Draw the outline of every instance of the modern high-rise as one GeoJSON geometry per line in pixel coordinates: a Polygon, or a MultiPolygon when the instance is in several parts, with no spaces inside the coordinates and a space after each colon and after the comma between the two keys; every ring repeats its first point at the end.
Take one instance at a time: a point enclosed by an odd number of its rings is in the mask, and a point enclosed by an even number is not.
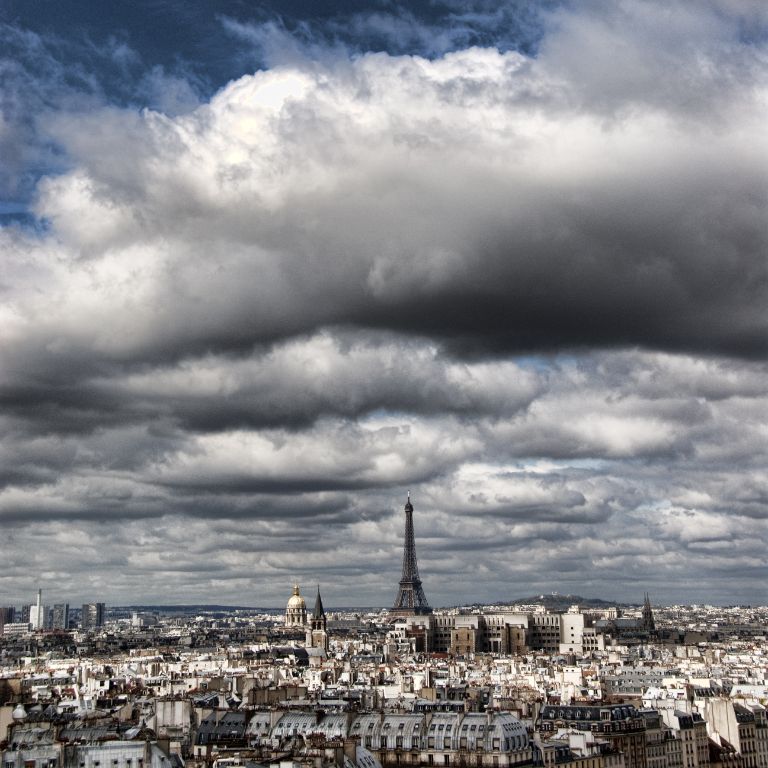
{"type": "Polygon", "coordinates": [[[9,624],[15,622],[15,616],[16,612],[14,606],[10,606],[6,607],[0,607],[0,625],[9,624]]]}
{"type": "Polygon", "coordinates": [[[86,630],[100,627],[104,625],[105,604],[101,602],[97,603],[82,604],[81,623],[81,629],[86,630]]]}
{"type": "Polygon", "coordinates": [[[42,593],[41,589],[38,589],[37,598],[37,602],[29,607],[29,622],[32,630],[40,630],[45,629],[45,608],[42,603],[42,593]]]}
{"type": "Polygon", "coordinates": [[[54,604],[53,609],[52,624],[52,628],[55,629],[65,630],[69,628],[69,603],[63,603],[61,604],[54,604]]]}

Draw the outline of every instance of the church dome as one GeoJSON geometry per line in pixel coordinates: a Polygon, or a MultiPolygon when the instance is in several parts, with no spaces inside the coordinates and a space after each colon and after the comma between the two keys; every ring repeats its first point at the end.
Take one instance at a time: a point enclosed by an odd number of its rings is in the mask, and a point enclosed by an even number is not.
{"type": "Polygon", "coordinates": [[[302,627],[306,625],[307,621],[307,612],[305,599],[300,594],[299,585],[294,583],[293,592],[287,603],[285,615],[285,624],[289,627],[302,627]]]}
{"type": "Polygon", "coordinates": [[[306,603],[304,598],[300,594],[299,587],[296,583],[293,588],[293,594],[289,599],[287,605],[288,608],[296,608],[300,609],[302,608],[306,609],[306,603]]]}

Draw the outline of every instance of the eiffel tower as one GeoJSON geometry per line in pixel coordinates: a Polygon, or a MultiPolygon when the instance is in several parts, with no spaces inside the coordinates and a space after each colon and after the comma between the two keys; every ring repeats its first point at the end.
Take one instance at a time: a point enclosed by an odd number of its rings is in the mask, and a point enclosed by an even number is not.
{"type": "Polygon", "coordinates": [[[393,606],[389,613],[390,618],[394,619],[407,616],[431,614],[432,610],[428,603],[423,590],[419,574],[415,548],[413,521],[413,507],[410,500],[410,491],[404,508],[405,514],[405,532],[402,574],[397,595],[393,606]]]}

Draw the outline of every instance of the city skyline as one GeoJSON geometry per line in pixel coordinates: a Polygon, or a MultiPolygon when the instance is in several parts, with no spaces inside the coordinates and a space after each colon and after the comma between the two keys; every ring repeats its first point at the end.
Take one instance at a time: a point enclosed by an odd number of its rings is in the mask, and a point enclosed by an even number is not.
{"type": "MultiPolygon", "coordinates": [[[[573,598],[567,607],[577,606],[584,612],[598,612],[612,606],[641,613],[649,605],[653,608],[664,609],[705,607],[720,608],[766,608],[765,604],[676,603],[653,599],[650,595],[643,595],[641,599],[614,600],[601,595],[590,595],[562,594],[556,591],[534,595],[509,595],[507,600],[485,600],[481,597],[463,602],[436,606],[437,612],[467,609],[490,608],[503,609],[509,606],[515,606],[529,608],[537,605],[547,607],[547,603],[553,599],[561,601],[573,598]]],[[[308,581],[309,591],[303,592],[303,585],[295,581],[291,588],[273,604],[181,603],[147,603],[135,602],[122,604],[94,603],[83,602],[79,599],[62,601],[56,592],[53,598],[46,597],[40,606],[53,615],[57,609],[68,614],[78,612],[87,606],[101,605],[103,611],[132,609],[156,611],[199,608],[204,610],[263,611],[282,617],[285,612],[285,604],[287,596],[296,594],[313,599],[317,588],[322,586],[308,581]]],[[[391,605],[381,604],[362,605],[348,604],[328,605],[329,612],[342,612],[363,610],[385,614],[393,612],[391,605]]],[[[30,613],[36,604],[28,604],[22,600],[21,604],[10,605],[0,604],[0,609],[11,608],[17,610],[15,621],[19,621],[19,614],[26,610],[30,613]]],[[[561,608],[552,612],[562,612],[567,609],[564,603],[561,608]]]]}
{"type": "Polygon", "coordinates": [[[560,591],[633,603],[647,591],[655,602],[764,605],[768,535],[768,138],[768,11],[750,0],[501,3],[467,0],[398,4],[141,2],[93,13],[89,3],[33,4],[11,0],[0,9],[4,94],[0,138],[0,282],[0,604],[30,603],[37,589],[71,603],[281,605],[293,582],[322,585],[326,605],[391,605],[403,562],[402,503],[411,489],[421,580],[432,607],[560,591]]]}

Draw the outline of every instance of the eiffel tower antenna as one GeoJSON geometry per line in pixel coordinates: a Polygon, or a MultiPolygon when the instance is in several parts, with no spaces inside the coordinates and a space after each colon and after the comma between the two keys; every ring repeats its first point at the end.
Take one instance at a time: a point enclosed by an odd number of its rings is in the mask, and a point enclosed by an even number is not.
{"type": "Polygon", "coordinates": [[[389,613],[390,617],[394,619],[407,616],[430,614],[432,610],[428,603],[423,590],[419,574],[415,548],[415,542],[413,522],[413,507],[410,500],[410,491],[408,491],[407,501],[404,508],[405,516],[405,530],[402,574],[397,595],[393,606],[389,613]]]}

